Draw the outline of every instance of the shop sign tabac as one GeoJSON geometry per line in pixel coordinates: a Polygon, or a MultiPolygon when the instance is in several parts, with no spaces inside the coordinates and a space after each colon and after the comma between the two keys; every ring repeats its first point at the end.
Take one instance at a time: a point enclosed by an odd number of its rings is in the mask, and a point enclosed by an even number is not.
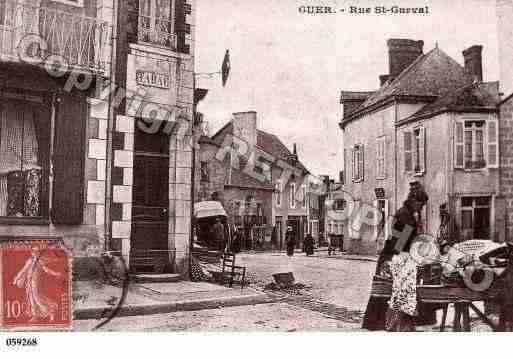
{"type": "Polygon", "coordinates": [[[144,86],[156,87],[160,88],[169,89],[170,87],[170,77],[168,74],[153,72],[155,71],[137,70],[136,73],[136,80],[137,84],[144,86]]]}

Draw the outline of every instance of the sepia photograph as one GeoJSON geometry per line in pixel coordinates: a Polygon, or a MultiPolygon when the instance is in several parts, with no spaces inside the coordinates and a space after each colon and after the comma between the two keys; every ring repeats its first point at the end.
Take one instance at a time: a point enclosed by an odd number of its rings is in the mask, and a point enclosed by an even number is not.
{"type": "Polygon", "coordinates": [[[307,337],[323,333],[343,342],[355,334],[384,339],[391,332],[423,332],[439,338],[455,332],[513,332],[513,0],[354,0],[57,0],[0,0],[0,350],[17,351],[42,346],[43,336],[107,332],[132,334],[225,333],[225,339],[241,333],[303,333],[307,337]]]}

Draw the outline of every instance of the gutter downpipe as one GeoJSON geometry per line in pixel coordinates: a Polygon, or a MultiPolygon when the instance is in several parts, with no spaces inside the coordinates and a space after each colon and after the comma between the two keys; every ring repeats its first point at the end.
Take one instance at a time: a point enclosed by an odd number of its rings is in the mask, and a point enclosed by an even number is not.
{"type": "Polygon", "coordinates": [[[194,238],[194,214],[195,192],[195,174],[196,162],[195,164],[196,156],[196,127],[195,125],[196,121],[197,105],[195,97],[196,83],[196,79],[195,72],[193,72],[193,112],[191,122],[191,144],[192,149],[191,154],[192,158],[191,169],[191,190],[190,197],[191,195],[190,216],[190,228],[189,251],[189,266],[187,272],[187,276],[191,275],[190,274],[190,269],[192,266],[193,244],[194,238]]]}
{"type": "Polygon", "coordinates": [[[117,51],[119,11],[119,0],[113,0],[113,19],[111,41],[111,47],[110,84],[109,82],[110,89],[108,106],[109,110],[108,116],[107,139],[106,166],[105,197],[105,215],[104,219],[105,233],[105,239],[104,248],[107,253],[110,249],[112,237],[111,209],[112,199],[112,194],[113,190],[112,185],[112,168],[114,155],[113,150],[113,134],[115,127],[116,109],[112,102],[115,100],[117,64],[117,51]]]}
{"type": "Polygon", "coordinates": [[[394,100],[394,206],[392,214],[396,212],[398,208],[397,195],[397,187],[398,167],[397,157],[398,139],[398,130],[396,124],[398,120],[397,102],[398,101],[394,100]]]}

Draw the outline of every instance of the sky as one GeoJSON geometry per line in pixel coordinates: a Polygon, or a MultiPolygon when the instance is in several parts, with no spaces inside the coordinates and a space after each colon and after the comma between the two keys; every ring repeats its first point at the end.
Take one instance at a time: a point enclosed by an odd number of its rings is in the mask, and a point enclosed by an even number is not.
{"type": "Polygon", "coordinates": [[[495,0],[398,0],[391,2],[387,0],[330,1],[268,0],[196,0],[196,46],[195,72],[202,73],[219,71],[226,48],[230,50],[231,72],[227,85],[223,87],[219,77],[197,76],[196,86],[209,89],[208,95],[198,107],[208,121],[210,135],[229,121],[233,112],[257,110],[259,128],[277,135],[291,150],[293,142],[297,143],[300,161],[315,175],[328,174],[337,178],[342,166],[341,131],[338,126],[341,117],[340,90],[376,90],[379,84],[378,75],[388,73],[388,53],[386,42],[388,38],[406,38],[424,41],[424,53],[437,46],[463,65],[462,50],[476,44],[483,45],[483,81],[497,81],[499,77],[497,30],[495,0]],[[410,7],[429,6],[429,15],[409,14],[385,15],[369,14],[349,14],[347,10],[350,6],[373,7],[377,5],[410,7]],[[303,14],[298,10],[301,5],[316,5],[329,6],[340,11],[334,14],[303,14]]]}

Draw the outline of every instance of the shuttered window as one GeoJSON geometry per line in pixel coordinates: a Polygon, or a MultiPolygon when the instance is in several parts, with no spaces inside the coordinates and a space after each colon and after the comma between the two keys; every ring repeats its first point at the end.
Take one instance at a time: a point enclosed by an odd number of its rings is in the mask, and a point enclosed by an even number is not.
{"type": "Polygon", "coordinates": [[[84,171],[85,149],[85,133],[87,113],[87,103],[84,97],[76,95],[63,94],[58,105],[55,128],[54,157],[53,155],[54,175],[52,209],[52,221],[57,224],[81,224],[83,220],[84,194],[84,171]]]}
{"type": "Polygon", "coordinates": [[[48,215],[48,186],[49,164],[49,138],[50,134],[49,125],[50,114],[48,106],[38,103],[2,98],[0,105],[0,217],[15,218],[46,219],[48,215]]]}
{"type": "Polygon", "coordinates": [[[191,14],[192,10],[191,5],[187,4],[186,0],[176,0],[175,11],[175,31],[177,38],[177,51],[185,53],[190,53],[190,45],[186,44],[186,34],[190,34],[191,30],[190,24],[186,23],[186,15],[191,14]]]}
{"type": "Polygon", "coordinates": [[[277,183],[275,184],[276,188],[276,206],[279,207],[281,206],[282,198],[282,182],[281,180],[277,180],[277,183]]]}
{"type": "Polygon", "coordinates": [[[406,132],[403,132],[404,146],[404,168],[405,172],[411,172],[412,170],[413,165],[412,160],[413,162],[412,155],[412,133],[408,131],[404,131],[406,132]]]}
{"type": "Polygon", "coordinates": [[[425,127],[420,127],[413,130],[414,147],[413,156],[414,170],[415,174],[423,174],[425,171],[426,158],[425,157],[425,127]]]}
{"type": "Polygon", "coordinates": [[[363,144],[359,144],[354,146],[353,151],[352,161],[353,163],[353,181],[356,182],[360,182],[364,180],[364,148],[363,144]]]}
{"type": "Polygon", "coordinates": [[[463,120],[455,122],[454,147],[454,167],[471,170],[474,169],[482,169],[487,167],[492,168],[497,168],[499,160],[498,143],[498,124],[496,119],[490,119],[486,121],[482,120],[463,120]]]}
{"type": "Polygon", "coordinates": [[[296,184],[294,183],[292,183],[290,189],[290,208],[295,208],[296,202],[296,184]]]}
{"type": "Polygon", "coordinates": [[[383,136],[377,139],[376,144],[376,176],[378,179],[382,179],[386,178],[386,167],[385,163],[386,153],[386,138],[387,137],[383,136]]]}

